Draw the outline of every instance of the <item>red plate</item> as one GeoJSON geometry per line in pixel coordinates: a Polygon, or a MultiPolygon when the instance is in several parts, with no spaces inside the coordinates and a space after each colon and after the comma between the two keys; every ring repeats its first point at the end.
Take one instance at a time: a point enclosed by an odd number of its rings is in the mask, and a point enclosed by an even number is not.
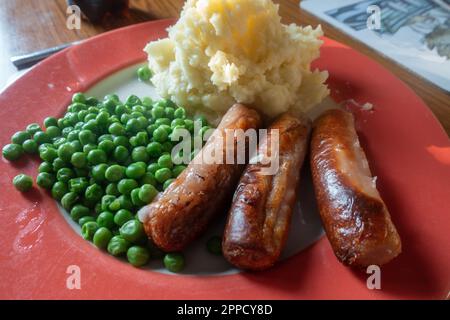
{"type": "MultiPolygon", "coordinates": [[[[366,285],[367,274],[344,267],[336,259],[325,237],[307,249],[266,272],[215,276],[178,276],[137,269],[99,251],[75,233],[62,216],[53,200],[44,192],[36,190],[28,194],[21,194],[12,187],[11,179],[21,171],[35,176],[38,162],[25,161],[12,164],[5,160],[0,161],[0,176],[2,189],[0,195],[0,298],[42,299],[47,298],[77,299],[82,298],[171,299],[215,299],[230,298],[255,299],[264,298],[283,299],[350,298],[389,299],[393,298],[440,299],[447,297],[450,287],[450,153],[449,139],[430,111],[412,91],[389,72],[366,57],[339,43],[325,39],[321,57],[315,65],[330,72],[329,83],[333,98],[338,101],[353,99],[359,103],[371,102],[375,107],[374,112],[355,111],[360,135],[374,173],[378,178],[379,189],[389,209],[403,241],[403,254],[381,269],[381,290],[369,290],[366,285]],[[81,266],[81,290],[66,288],[67,268],[71,265],[81,266]]],[[[103,34],[53,56],[37,66],[0,95],[1,145],[7,144],[12,133],[49,115],[61,115],[74,91],[84,91],[101,79],[116,71],[145,59],[142,49],[147,42],[166,36],[165,28],[173,21],[166,20],[141,24],[103,34]]]]}

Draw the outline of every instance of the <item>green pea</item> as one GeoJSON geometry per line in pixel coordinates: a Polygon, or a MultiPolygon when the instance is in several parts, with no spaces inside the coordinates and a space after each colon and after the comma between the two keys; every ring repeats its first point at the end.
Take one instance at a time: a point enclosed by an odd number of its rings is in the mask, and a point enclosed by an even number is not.
{"type": "Polygon", "coordinates": [[[57,171],[57,179],[58,181],[67,182],[71,179],[75,177],[75,173],[69,168],[62,168],[57,171]]]}
{"type": "Polygon", "coordinates": [[[125,173],[128,178],[134,179],[138,179],[142,177],[145,173],[146,169],[145,166],[143,166],[137,163],[133,163],[126,168],[125,173]]]}
{"type": "Polygon", "coordinates": [[[175,118],[170,124],[172,128],[174,128],[178,126],[183,126],[185,125],[185,121],[184,120],[179,118],[175,118]]]}
{"type": "Polygon", "coordinates": [[[175,119],[174,118],[175,108],[171,107],[167,107],[166,109],[165,107],[165,111],[166,117],[170,119],[171,120],[175,119]]]}
{"type": "Polygon", "coordinates": [[[77,205],[74,205],[70,212],[70,213],[71,218],[75,221],[78,221],[81,217],[88,216],[90,213],[90,211],[87,207],[80,204],[75,204],[77,205]]]}
{"type": "Polygon", "coordinates": [[[18,131],[11,137],[11,141],[13,144],[17,144],[22,145],[25,140],[30,139],[31,139],[31,134],[25,131],[18,131]]]}
{"type": "Polygon", "coordinates": [[[186,112],[184,108],[180,107],[176,109],[174,113],[174,117],[180,119],[184,119],[186,116],[186,112]]]}
{"type": "Polygon", "coordinates": [[[56,181],[52,187],[51,192],[53,198],[57,200],[61,200],[64,195],[68,192],[68,188],[66,183],[60,181],[56,181]]]}
{"type": "Polygon", "coordinates": [[[42,131],[39,131],[34,134],[33,138],[37,144],[40,144],[47,143],[51,142],[51,138],[47,133],[42,131]]]}
{"type": "Polygon", "coordinates": [[[97,202],[100,201],[103,195],[103,190],[101,186],[97,184],[92,184],[86,188],[85,194],[85,198],[93,202],[97,202]]]}
{"type": "Polygon", "coordinates": [[[166,180],[163,184],[163,190],[166,190],[175,179],[170,179],[166,180]]]}
{"type": "Polygon", "coordinates": [[[95,222],[95,218],[92,216],[85,216],[81,217],[78,221],[78,224],[82,227],[85,223],[90,222],[95,222]]]}
{"type": "Polygon", "coordinates": [[[153,132],[153,139],[154,141],[162,143],[166,141],[168,137],[168,134],[166,130],[160,126],[153,132]]]}
{"type": "Polygon", "coordinates": [[[53,170],[56,172],[63,168],[67,167],[69,165],[66,162],[59,158],[55,158],[52,163],[53,170]]]}
{"type": "Polygon", "coordinates": [[[170,154],[163,154],[165,155],[161,155],[158,159],[158,163],[161,168],[167,168],[171,169],[173,168],[173,164],[172,159],[170,154]]]}
{"type": "Polygon", "coordinates": [[[66,137],[67,138],[70,133],[71,132],[75,129],[71,126],[67,126],[62,129],[62,133],[63,137],[66,137]]]}
{"type": "Polygon", "coordinates": [[[45,161],[50,162],[51,162],[58,157],[58,152],[53,148],[44,148],[39,154],[40,158],[45,161]]]}
{"type": "Polygon", "coordinates": [[[132,156],[132,160],[136,162],[141,161],[146,162],[149,160],[149,156],[146,151],[146,148],[142,146],[138,146],[140,147],[135,147],[132,151],[131,158],[132,156]]]}
{"type": "Polygon", "coordinates": [[[10,161],[14,161],[20,158],[23,153],[23,147],[18,144],[8,144],[3,147],[2,152],[4,158],[10,161]]]}
{"type": "Polygon", "coordinates": [[[37,153],[38,149],[38,144],[32,139],[28,139],[23,142],[22,147],[25,152],[29,154],[33,154],[37,153]]]}
{"type": "Polygon", "coordinates": [[[87,158],[85,153],[81,152],[75,152],[72,156],[70,161],[75,168],[83,168],[87,166],[87,158]]]}
{"type": "Polygon", "coordinates": [[[75,93],[72,97],[72,102],[77,103],[75,102],[80,103],[84,103],[86,102],[86,98],[83,93],[75,93]]]}
{"type": "Polygon", "coordinates": [[[39,173],[43,172],[52,173],[53,171],[53,167],[51,163],[47,162],[42,162],[39,166],[38,171],[39,173]]]}
{"type": "Polygon", "coordinates": [[[155,186],[156,186],[157,183],[155,178],[153,174],[150,172],[146,172],[139,181],[140,185],[149,184],[155,186]]]}
{"type": "Polygon", "coordinates": [[[92,221],[91,221],[84,223],[81,229],[81,231],[82,235],[85,240],[92,240],[93,237],[98,228],[99,228],[96,222],[92,221]]]}
{"type": "Polygon", "coordinates": [[[114,123],[109,126],[108,130],[110,134],[118,136],[124,135],[126,134],[126,130],[125,129],[120,123],[114,123]]]}
{"type": "Polygon", "coordinates": [[[102,112],[99,112],[96,118],[97,123],[101,126],[103,126],[107,125],[110,117],[110,115],[109,113],[105,111],[100,111],[102,112]]]}
{"type": "Polygon", "coordinates": [[[184,119],[184,125],[187,130],[192,133],[194,132],[194,122],[190,119],[184,119]]]}
{"type": "MultiPolygon", "coordinates": [[[[98,129],[97,128],[99,127],[97,122],[95,119],[89,119],[82,127],[83,130],[88,130],[94,132],[94,133],[97,132],[98,129]]],[[[97,117],[96,116],[95,114],[89,114],[89,115],[85,117],[85,121],[86,120],[92,115],[93,118],[97,117]]]]}
{"type": "Polygon", "coordinates": [[[130,133],[134,133],[138,132],[141,128],[140,127],[139,121],[137,119],[131,118],[133,119],[129,119],[126,124],[126,131],[130,133]]]}
{"type": "Polygon", "coordinates": [[[107,250],[111,255],[115,256],[119,256],[126,253],[131,244],[121,236],[119,235],[114,235],[108,243],[107,250]]]}
{"type": "Polygon", "coordinates": [[[122,179],[125,175],[125,169],[123,166],[117,165],[113,165],[109,167],[108,167],[105,173],[105,177],[108,181],[115,182],[116,182],[122,179]]]}
{"type": "Polygon", "coordinates": [[[53,174],[43,172],[38,174],[36,179],[36,183],[41,187],[47,189],[51,189],[53,185],[55,182],[55,178],[53,174]]]}
{"type": "Polygon", "coordinates": [[[145,204],[147,204],[151,202],[155,197],[158,193],[158,191],[153,185],[149,184],[145,184],[140,187],[138,195],[140,200],[145,204]]]}
{"type": "Polygon", "coordinates": [[[157,170],[161,169],[161,168],[158,163],[151,163],[149,166],[148,164],[147,171],[153,174],[155,174],[157,170]]]}
{"type": "Polygon", "coordinates": [[[33,135],[38,132],[43,130],[41,128],[38,123],[31,123],[33,124],[29,124],[26,128],[26,131],[31,135],[33,135]]]}
{"type": "Polygon", "coordinates": [[[146,148],[146,150],[149,156],[153,158],[156,158],[160,156],[162,152],[162,147],[161,143],[157,142],[154,141],[154,142],[149,143],[146,148]]]}
{"type": "Polygon", "coordinates": [[[134,207],[130,197],[126,195],[122,195],[118,197],[118,199],[120,203],[120,208],[123,209],[129,210],[133,210],[133,206],[134,207]]]}
{"type": "Polygon", "coordinates": [[[96,149],[89,151],[89,152],[87,156],[88,163],[91,165],[96,165],[107,162],[107,155],[103,150],[97,149],[96,149]]]}
{"type": "Polygon", "coordinates": [[[104,212],[105,211],[109,210],[109,206],[112,202],[116,200],[116,197],[112,195],[104,195],[101,200],[101,208],[104,212]]]}
{"type": "Polygon", "coordinates": [[[78,194],[73,192],[68,192],[70,193],[66,193],[61,199],[61,204],[65,210],[66,209],[68,211],[75,205],[79,198],[78,194]]]}
{"type": "Polygon", "coordinates": [[[145,205],[145,202],[141,201],[139,197],[140,188],[136,188],[132,190],[130,194],[131,200],[134,205],[139,208],[145,205]]]}
{"type": "Polygon", "coordinates": [[[144,265],[147,264],[150,258],[150,255],[147,248],[140,246],[133,246],[128,249],[127,254],[127,258],[130,264],[131,264],[136,267],[139,267],[144,265]]]}
{"type": "Polygon", "coordinates": [[[154,131],[159,127],[159,126],[155,124],[152,124],[148,126],[146,130],[147,130],[148,134],[151,136],[153,136],[154,131]]]}
{"type": "Polygon", "coordinates": [[[92,179],[93,177],[96,182],[102,182],[106,180],[105,176],[106,174],[106,170],[108,169],[108,165],[104,163],[94,166],[91,170],[91,173],[92,179]]]}
{"type": "MultiPolygon", "coordinates": [[[[143,146],[147,145],[149,140],[148,135],[146,132],[138,132],[135,137],[131,137],[135,139],[134,140],[135,145],[133,146],[143,146]]],[[[131,138],[129,143],[133,145],[131,142],[131,138]]]]}
{"type": "Polygon", "coordinates": [[[61,131],[59,127],[55,126],[49,126],[45,132],[47,133],[47,135],[52,139],[61,136],[61,131]]]}
{"type": "Polygon", "coordinates": [[[46,117],[43,122],[45,127],[47,128],[51,126],[57,126],[57,119],[53,117],[46,117]]]}
{"type": "Polygon", "coordinates": [[[70,178],[68,185],[69,185],[69,189],[72,193],[73,192],[80,194],[84,194],[84,193],[86,189],[89,185],[87,178],[83,177],[79,177],[71,179],[70,178]]]}
{"type": "Polygon", "coordinates": [[[110,230],[104,227],[99,227],[96,231],[93,237],[93,242],[95,246],[101,249],[105,249],[113,236],[110,230]]]}
{"type": "Polygon", "coordinates": [[[108,211],[103,211],[105,212],[100,213],[98,217],[97,218],[97,223],[99,227],[104,227],[110,229],[112,229],[114,226],[114,214],[108,211]]]}
{"type": "Polygon", "coordinates": [[[75,151],[74,146],[69,143],[65,143],[59,147],[58,150],[58,157],[62,159],[62,160],[66,162],[70,162],[72,155],[75,151]]]}
{"type": "Polygon", "coordinates": [[[171,124],[171,120],[168,118],[158,118],[157,120],[156,118],[155,124],[159,126],[162,125],[169,125],[171,124]]]}
{"type": "Polygon", "coordinates": [[[117,188],[117,184],[115,183],[109,183],[106,187],[105,191],[107,195],[120,196],[120,193],[117,188]]]}
{"type": "Polygon", "coordinates": [[[128,96],[125,102],[126,105],[130,106],[141,105],[142,103],[140,99],[135,95],[131,95],[129,96],[128,96]]]}
{"type": "Polygon", "coordinates": [[[131,219],[133,219],[133,215],[129,210],[123,209],[119,209],[114,216],[114,223],[119,226],[121,226],[131,219]]]}
{"type": "Polygon", "coordinates": [[[155,173],[155,177],[158,182],[163,183],[167,180],[171,178],[172,177],[172,173],[170,169],[168,168],[160,168],[162,169],[158,169],[155,173]]]}
{"type": "Polygon", "coordinates": [[[144,67],[140,67],[137,71],[137,73],[139,80],[143,81],[147,81],[152,77],[152,73],[148,66],[142,66],[144,67]]]}
{"type": "Polygon", "coordinates": [[[120,235],[125,239],[133,243],[137,242],[145,237],[145,232],[142,223],[134,219],[127,222],[123,225],[121,227],[119,230],[120,231],[120,235]]]}
{"type": "Polygon", "coordinates": [[[129,195],[133,189],[137,188],[138,187],[138,183],[133,179],[123,179],[119,181],[117,186],[120,193],[125,195],[129,195]]]}
{"type": "Polygon", "coordinates": [[[110,134],[104,134],[98,137],[98,143],[99,143],[103,141],[109,141],[113,142],[113,136],[110,134]]]}
{"type": "Polygon", "coordinates": [[[83,147],[79,141],[77,140],[73,140],[75,141],[71,141],[70,143],[74,149],[75,152],[81,152],[83,151],[83,147]]]}
{"type": "Polygon", "coordinates": [[[115,199],[109,206],[109,210],[116,212],[117,211],[120,209],[120,201],[117,199],[115,199]]]}
{"type": "Polygon", "coordinates": [[[181,253],[167,253],[164,257],[163,261],[166,268],[168,270],[175,273],[179,272],[183,269],[185,264],[185,260],[183,254],[181,253]]]}
{"type": "Polygon", "coordinates": [[[117,146],[114,151],[113,154],[114,158],[119,162],[125,162],[127,158],[128,160],[129,155],[129,152],[127,148],[123,146],[117,146]]]}
{"type": "Polygon", "coordinates": [[[25,174],[19,174],[13,178],[13,184],[16,189],[21,192],[25,192],[29,191],[32,187],[33,185],[33,181],[31,177],[25,174]]]}
{"type": "Polygon", "coordinates": [[[58,148],[63,144],[67,142],[67,139],[63,137],[61,137],[53,139],[53,144],[55,148],[58,148]]]}
{"type": "Polygon", "coordinates": [[[94,144],[86,144],[85,146],[84,144],[82,151],[86,154],[90,153],[89,152],[98,148],[98,146],[94,144]]]}
{"type": "Polygon", "coordinates": [[[104,140],[99,143],[98,148],[107,154],[109,154],[113,152],[115,148],[113,141],[108,140],[104,140]]]}
{"type": "Polygon", "coordinates": [[[161,118],[165,116],[165,112],[164,107],[158,106],[154,106],[151,112],[153,118],[156,119],[161,118]]]}
{"type": "Polygon", "coordinates": [[[78,134],[78,138],[82,145],[90,144],[95,144],[97,139],[95,134],[92,131],[88,130],[81,130],[78,134]]]}
{"type": "Polygon", "coordinates": [[[217,236],[213,236],[208,240],[206,245],[209,252],[215,255],[221,255],[222,253],[222,241],[221,237],[217,236]]]}

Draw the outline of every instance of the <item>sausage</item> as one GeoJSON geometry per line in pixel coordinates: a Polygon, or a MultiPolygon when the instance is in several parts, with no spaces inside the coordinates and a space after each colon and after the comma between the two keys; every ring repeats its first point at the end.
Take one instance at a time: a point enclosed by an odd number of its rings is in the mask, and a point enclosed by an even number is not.
{"type": "Polygon", "coordinates": [[[279,129],[279,168],[274,174],[268,175],[262,172],[264,163],[248,164],[239,182],[228,217],[222,245],[223,254],[228,261],[240,269],[261,270],[269,268],[277,261],[286,242],[292,216],[301,169],[308,146],[308,139],[311,125],[309,119],[286,113],[276,119],[269,128],[267,136],[259,144],[258,155],[270,155],[271,146],[275,139],[271,130],[279,129]]]}
{"type": "Polygon", "coordinates": [[[381,265],[387,263],[401,252],[401,241],[387,208],[375,186],[375,180],[372,176],[365,154],[359,143],[358,137],[354,125],[354,119],[352,114],[343,110],[333,109],[325,112],[314,123],[311,144],[311,151],[310,158],[314,189],[322,222],[328,238],[336,256],[345,265],[363,268],[372,265],[381,265]]]}
{"type": "MultiPolygon", "coordinates": [[[[245,166],[244,164],[226,164],[225,157],[227,150],[234,144],[227,142],[225,131],[238,130],[257,129],[261,124],[261,118],[257,112],[241,104],[234,104],[223,117],[219,125],[200,152],[187,167],[175,180],[171,185],[150,204],[140,210],[139,215],[148,236],[158,247],[167,252],[182,250],[187,245],[201,234],[213,218],[227,211],[234,189],[245,166]],[[205,154],[211,154],[211,150],[216,150],[217,145],[221,149],[223,157],[223,163],[206,163],[199,160],[205,154]],[[225,142],[218,145],[220,138],[225,142]]],[[[236,135],[233,135],[235,146],[237,142],[236,135]]]]}

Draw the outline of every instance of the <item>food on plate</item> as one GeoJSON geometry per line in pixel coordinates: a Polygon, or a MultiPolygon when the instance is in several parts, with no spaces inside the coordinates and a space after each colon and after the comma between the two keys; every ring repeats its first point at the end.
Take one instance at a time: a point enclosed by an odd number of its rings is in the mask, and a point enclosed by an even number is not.
{"type": "Polygon", "coordinates": [[[360,267],[385,264],[401,253],[401,241],[387,208],[377,189],[364,152],[360,145],[354,125],[354,119],[352,114],[343,110],[333,109],[326,112],[315,121],[312,135],[310,160],[314,187],[319,210],[323,225],[334,252],[339,260],[346,265],[360,267]]]}
{"type": "Polygon", "coordinates": [[[231,152],[236,152],[235,144],[237,139],[234,133],[238,130],[257,129],[261,124],[260,116],[256,111],[241,104],[236,104],[227,111],[218,127],[200,152],[187,167],[162,194],[150,204],[139,211],[139,218],[144,224],[146,233],[153,242],[163,250],[168,252],[181,250],[204,231],[213,218],[219,216],[228,209],[230,200],[239,177],[245,166],[241,164],[227,164],[224,157],[231,152]],[[212,154],[215,149],[223,159],[222,163],[204,161],[206,155],[212,154]],[[226,131],[233,133],[233,143],[227,138],[226,131]]]}
{"type": "Polygon", "coordinates": [[[13,184],[18,191],[25,192],[29,191],[32,187],[33,185],[33,181],[31,177],[25,174],[19,174],[13,178],[13,184]]]}
{"type": "Polygon", "coordinates": [[[235,266],[243,269],[260,270],[269,268],[277,261],[285,244],[290,227],[291,218],[296,199],[300,173],[308,147],[310,127],[310,120],[304,117],[298,117],[286,112],[271,124],[265,140],[260,141],[258,152],[262,155],[269,155],[270,145],[274,143],[272,130],[279,130],[279,167],[276,173],[272,175],[262,173],[263,163],[249,164],[246,168],[240,180],[234,196],[224,233],[223,248],[223,253],[226,259],[235,266]]]}
{"type": "MultiPolygon", "coordinates": [[[[139,208],[151,202],[158,192],[168,188],[175,178],[185,170],[185,165],[173,165],[170,153],[178,142],[169,138],[180,129],[186,129],[198,139],[210,127],[204,118],[198,120],[199,130],[195,132],[194,120],[187,115],[185,109],[176,105],[170,100],[153,101],[149,98],[141,99],[134,95],[129,96],[124,102],[116,95],[108,95],[101,101],[77,92],[62,118],[47,117],[44,121],[44,128],[35,123],[27,126],[26,130],[15,133],[11,139],[11,143],[2,148],[4,157],[10,161],[15,161],[26,153],[38,153],[42,162],[39,166],[36,182],[39,187],[49,190],[52,196],[69,212],[72,219],[80,225],[82,236],[99,248],[106,250],[115,256],[126,256],[132,265],[140,266],[148,261],[151,244],[147,240],[142,223],[137,220],[135,216],[139,208]]],[[[24,192],[32,188],[32,178],[21,173],[12,180],[17,190],[24,192]]],[[[193,144],[191,151],[193,156],[195,152],[193,144]]]]}
{"type": "Polygon", "coordinates": [[[325,97],[329,92],[324,82],[328,76],[327,72],[311,71],[311,62],[319,56],[319,49],[322,43],[319,37],[323,35],[320,26],[314,29],[310,26],[284,25],[278,13],[278,6],[269,0],[188,0],[177,23],[169,29],[168,38],[149,43],[145,49],[148,54],[149,65],[154,74],[151,80],[160,95],[188,108],[209,115],[219,117],[223,115],[233,103],[237,102],[246,104],[258,110],[261,114],[271,118],[289,110],[306,112],[325,97]]]}

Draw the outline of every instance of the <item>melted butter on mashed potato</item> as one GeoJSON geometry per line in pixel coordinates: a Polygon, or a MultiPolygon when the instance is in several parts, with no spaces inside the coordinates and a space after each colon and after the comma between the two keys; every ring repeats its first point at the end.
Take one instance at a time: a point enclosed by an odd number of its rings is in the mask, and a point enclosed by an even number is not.
{"type": "Polygon", "coordinates": [[[170,98],[176,103],[194,112],[206,112],[210,115],[220,117],[236,102],[245,103],[257,109],[270,118],[274,117],[288,110],[306,112],[319,102],[329,93],[324,82],[328,76],[328,72],[310,71],[310,64],[318,56],[322,41],[318,38],[323,34],[320,26],[315,29],[309,26],[303,28],[293,24],[282,25],[277,6],[270,0],[187,0],[178,22],[170,28],[168,38],[149,43],[144,50],[148,53],[149,65],[153,72],[152,81],[161,97],[170,98]]]}

